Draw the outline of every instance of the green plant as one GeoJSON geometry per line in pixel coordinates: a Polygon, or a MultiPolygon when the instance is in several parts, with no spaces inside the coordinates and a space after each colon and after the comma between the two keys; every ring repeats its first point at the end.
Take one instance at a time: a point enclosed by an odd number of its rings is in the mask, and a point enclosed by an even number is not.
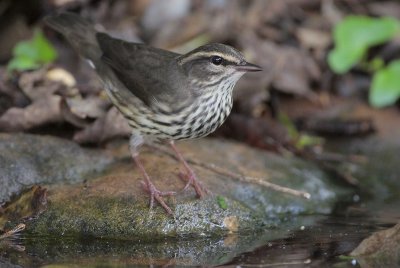
{"type": "Polygon", "coordinates": [[[220,208],[225,210],[229,207],[228,206],[224,197],[222,196],[217,196],[216,199],[218,204],[220,208]]]}
{"type": "Polygon", "coordinates": [[[48,40],[47,40],[40,29],[35,29],[34,35],[32,39],[28,41],[22,41],[16,44],[16,45],[13,49],[13,58],[9,62],[7,67],[8,71],[16,70],[20,71],[36,69],[44,64],[49,63],[55,60],[57,56],[57,52],[48,40]]]}
{"type": "Polygon", "coordinates": [[[386,43],[394,38],[400,33],[400,24],[398,20],[389,17],[379,18],[374,18],[363,16],[349,16],[336,25],[333,34],[335,48],[328,54],[328,63],[333,71],[339,74],[345,73],[358,64],[367,70],[373,72],[373,79],[369,96],[369,101],[372,106],[377,107],[382,107],[394,104],[400,96],[400,75],[395,75],[399,70],[399,63],[394,62],[385,67],[382,59],[377,58],[367,62],[366,58],[368,49],[374,46],[386,43]]]}
{"type": "Polygon", "coordinates": [[[289,138],[293,141],[293,144],[297,149],[302,150],[308,147],[317,146],[315,145],[320,145],[324,142],[322,138],[316,136],[312,136],[304,133],[299,132],[296,127],[292,121],[286,114],[281,112],[280,114],[279,112],[278,118],[279,122],[286,128],[289,138]]]}

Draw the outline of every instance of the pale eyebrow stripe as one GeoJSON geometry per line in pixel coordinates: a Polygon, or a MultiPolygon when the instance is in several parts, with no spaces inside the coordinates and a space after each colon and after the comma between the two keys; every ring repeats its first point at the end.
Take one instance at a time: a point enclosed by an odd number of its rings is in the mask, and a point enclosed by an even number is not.
{"type": "Polygon", "coordinates": [[[197,52],[195,53],[194,53],[188,57],[182,59],[181,62],[183,64],[195,58],[202,57],[218,56],[223,58],[230,62],[239,63],[239,62],[237,59],[237,58],[231,56],[231,55],[219,53],[220,52],[197,52]]]}

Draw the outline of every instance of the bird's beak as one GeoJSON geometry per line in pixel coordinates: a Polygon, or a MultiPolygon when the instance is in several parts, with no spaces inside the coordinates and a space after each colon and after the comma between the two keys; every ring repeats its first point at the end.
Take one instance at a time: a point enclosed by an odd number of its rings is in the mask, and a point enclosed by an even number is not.
{"type": "Polygon", "coordinates": [[[248,72],[253,72],[262,71],[262,68],[259,66],[251,63],[245,62],[244,62],[240,64],[235,66],[235,69],[239,71],[248,72]]]}

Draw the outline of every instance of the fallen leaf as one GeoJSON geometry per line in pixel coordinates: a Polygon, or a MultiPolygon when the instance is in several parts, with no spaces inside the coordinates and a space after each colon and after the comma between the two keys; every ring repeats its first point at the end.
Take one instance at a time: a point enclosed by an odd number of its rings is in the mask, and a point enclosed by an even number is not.
{"type": "Polygon", "coordinates": [[[319,67],[309,54],[301,49],[285,46],[280,46],[268,41],[259,39],[254,33],[247,33],[242,35],[239,41],[242,47],[247,51],[251,51],[254,59],[255,63],[263,67],[265,75],[254,76],[254,79],[265,80],[269,83],[272,79],[272,86],[276,89],[282,92],[309,97],[315,96],[310,87],[311,81],[320,79],[321,73],[319,67]]]}
{"type": "Polygon", "coordinates": [[[7,110],[0,118],[0,130],[2,131],[11,132],[22,131],[34,128],[45,124],[52,123],[62,122],[63,118],[60,106],[62,98],[56,95],[45,95],[41,98],[24,108],[13,107],[7,110]]]}
{"type": "Polygon", "coordinates": [[[59,68],[55,68],[50,70],[46,73],[45,78],[52,81],[56,81],[60,82],[69,87],[75,87],[76,85],[76,81],[72,74],[65,70],[66,69],[59,68]]]}
{"type": "Polygon", "coordinates": [[[18,222],[23,221],[36,216],[46,210],[47,206],[47,189],[41,186],[35,185],[4,205],[2,210],[0,212],[0,229],[3,230],[7,222],[18,222]]]}
{"type": "Polygon", "coordinates": [[[303,47],[310,49],[314,49],[323,50],[327,49],[328,47],[331,43],[332,42],[330,34],[328,32],[324,32],[320,30],[311,29],[309,28],[298,28],[296,33],[297,37],[300,41],[303,47]]]}
{"type": "Polygon", "coordinates": [[[107,111],[107,109],[111,104],[109,100],[102,98],[98,96],[90,96],[84,99],[80,98],[66,98],[66,103],[72,113],[79,117],[83,119],[88,118],[98,118],[105,115],[107,111]]]}
{"type": "Polygon", "coordinates": [[[120,136],[129,136],[132,131],[126,120],[120,112],[113,106],[106,114],[99,118],[92,124],[87,127],[83,130],[78,132],[74,135],[74,140],[80,143],[100,143],[112,138],[120,136]]]}

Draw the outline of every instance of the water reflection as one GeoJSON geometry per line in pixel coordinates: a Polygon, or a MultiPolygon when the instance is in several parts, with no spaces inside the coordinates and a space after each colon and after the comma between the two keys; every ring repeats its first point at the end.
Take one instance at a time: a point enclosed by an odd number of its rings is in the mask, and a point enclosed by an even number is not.
{"type": "MultiPolygon", "coordinates": [[[[20,236],[0,241],[0,266],[12,266],[32,267],[49,265],[98,267],[145,266],[191,266],[195,265],[208,266],[221,266],[293,267],[300,267],[304,266],[319,267],[336,261],[335,257],[346,254],[356,247],[360,241],[374,231],[392,226],[396,219],[390,218],[375,220],[370,217],[363,216],[353,217],[312,216],[293,219],[284,226],[263,232],[241,235],[230,235],[225,237],[197,239],[186,238],[165,240],[149,243],[138,241],[116,241],[100,239],[62,237],[50,237],[20,236]]],[[[351,259],[348,263],[351,267],[351,259]]]]}
{"type": "MultiPolygon", "coordinates": [[[[261,265],[267,267],[285,267],[290,265],[290,267],[303,267],[306,263],[308,267],[324,267],[340,260],[339,256],[348,254],[366,237],[373,232],[391,227],[395,223],[395,219],[382,219],[378,222],[366,217],[327,217],[318,221],[316,225],[301,228],[292,232],[285,238],[269,241],[264,245],[248,253],[241,253],[225,265],[242,265],[247,267],[257,265],[261,265]]],[[[354,267],[354,260],[345,258],[348,265],[354,267]]]]}

